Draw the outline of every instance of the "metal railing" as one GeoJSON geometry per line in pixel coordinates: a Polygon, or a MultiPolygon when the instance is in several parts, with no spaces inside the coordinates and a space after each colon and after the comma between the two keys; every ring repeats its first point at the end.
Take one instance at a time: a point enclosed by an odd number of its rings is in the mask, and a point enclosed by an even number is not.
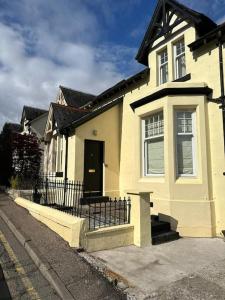
{"type": "Polygon", "coordinates": [[[92,230],[103,227],[115,226],[130,223],[130,214],[131,204],[130,199],[111,199],[107,197],[102,198],[94,197],[84,197],[84,187],[82,182],[52,178],[48,176],[45,176],[38,179],[33,190],[33,201],[42,205],[45,205],[75,216],[88,219],[89,230],[92,230]]]}

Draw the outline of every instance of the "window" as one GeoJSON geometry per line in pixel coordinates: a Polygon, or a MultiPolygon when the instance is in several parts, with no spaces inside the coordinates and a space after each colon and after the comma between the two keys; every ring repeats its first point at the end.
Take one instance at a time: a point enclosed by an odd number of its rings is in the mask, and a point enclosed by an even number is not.
{"type": "Polygon", "coordinates": [[[185,53],[185,48],[184,39],[183,39],[174,44],[174,64],[175,76],[175,80],[180,78],[186,75],[186,70],[185,53]]]}
{"type": "Polygon", "coordinates": [[[177,135],[176,139],[177,167],[177,171],[178,175],[182,175],[186,176],[195,175],[195,111],[176,111],[176,135],[177,135]]]}
{"type": "Polygon", "coordinates": [[[168,56],[167,49],[166,49],[159,53],[158,57],[159,71],[159,84],[162,84],[167,82],[168,80],[168,56]]]}
{"type": "Polygon", "coordinates": [[[151,175],[155,175],[164,174],[164,127],[163,112],[161,112],[150,116],[143,121],[143,140],[144,146],[143,144],[144,152],[144,175],[146,176],[151,175]]]}
{"type": "Polygon", "coordinates": [[[59,136],[58,135],[57,142],[57,172],[61,172],[62,171],[62,167],[63,153],[63,137],[59,136]]]}

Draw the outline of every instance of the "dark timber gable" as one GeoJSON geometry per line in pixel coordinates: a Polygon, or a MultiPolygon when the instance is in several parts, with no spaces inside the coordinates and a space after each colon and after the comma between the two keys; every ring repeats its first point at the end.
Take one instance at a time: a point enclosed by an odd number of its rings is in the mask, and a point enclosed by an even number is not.
{"type": "Polygon", "coordinates": [[[149,52],[151,52],[153,44],[157,40],[161,37],[163,37],[166,39],[171,36],[173,29],[184,21],[188,22],[191,26],[192,23],[196,28],[198,35],[201,36],[214,29],[217,25],[210,19],[204,15],[195,11],[190,9],[187,7],[174,0],[159,0],[151,21],[148,28],[140,48],[136,57],[137,61],[147,66],[148,64],[148,56],[149,52]],[[174,16],[176,16],[176,19],[172,24],[171,21],[174,16]]]}

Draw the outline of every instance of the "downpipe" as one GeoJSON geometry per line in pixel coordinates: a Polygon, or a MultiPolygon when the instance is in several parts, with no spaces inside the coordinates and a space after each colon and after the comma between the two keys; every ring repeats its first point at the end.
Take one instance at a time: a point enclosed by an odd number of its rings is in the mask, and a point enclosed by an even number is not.
{"type": "MultiPolygon", "coordinates": [[[[224,154],[225,152],[225,94],[224,77],[224,72],[223,55],[223,45],[224,41],[222,39],[221,32],[219,32],[219,45],[218,43],[219,49],[219,61],[220,77],[220,81],[221,91],[220,102],[221,104],[219,108],[222,109],[223,124],[224,140],[224,154]]],[[[225,176],[225,172],[223,172],[224,177],[225,176]]]]}

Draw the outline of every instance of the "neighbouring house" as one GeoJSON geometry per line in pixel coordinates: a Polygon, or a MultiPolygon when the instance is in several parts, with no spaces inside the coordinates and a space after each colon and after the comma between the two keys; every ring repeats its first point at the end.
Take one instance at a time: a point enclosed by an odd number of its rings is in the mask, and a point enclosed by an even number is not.
{"type": "Polygon", "coordinates": [[[47,111],[42,109],[36,108],[34,107],[24,106],[23,109],[20,123],[22,127],[22,133],[28,133],[32,132],[36,134],[40,137],[43,133],[46,123],[47,118],[46,113],[47,115],[47,111]]]}
{"type": "Polygon", "coordinates": [[[38,140],[40,145],[40,149],[42,149],[43,153],[41,161],[40,171],[43,172],[44,160],[44,149],[45,149],[43,141],[48,114],[48,111],[34,107],[24,106],[23,108],[21,120],[20,125],[21,123],[22,130],[21,134],[35,134],[38,140]]]}
{"type": "Polygon", "coordinates": [[[224,190],[225,178],[223,174],[225,170],[224,142],[225,98],[224,92],[225,34],[225,23],[218,25],[209,18],[173,0],[159,0],[137,55],[136,60],[146,67],[143,71],[125,80],[96,96],[60,87],[56,103],[51,103],[45,133],[45,140],[47,144],[45,155],[45,171],[50,172],[63,172],[63,177],[84,182],[84,188],[87,196],[124,196],[128,192],[153,192],[152,199],[154,206],[150,213],[159,215],[160,219],[169,222],[173,229],[179,231],[181,236],[198,237],[208,237],[219,236],[225,228],[225,197],[224,190]]]}

